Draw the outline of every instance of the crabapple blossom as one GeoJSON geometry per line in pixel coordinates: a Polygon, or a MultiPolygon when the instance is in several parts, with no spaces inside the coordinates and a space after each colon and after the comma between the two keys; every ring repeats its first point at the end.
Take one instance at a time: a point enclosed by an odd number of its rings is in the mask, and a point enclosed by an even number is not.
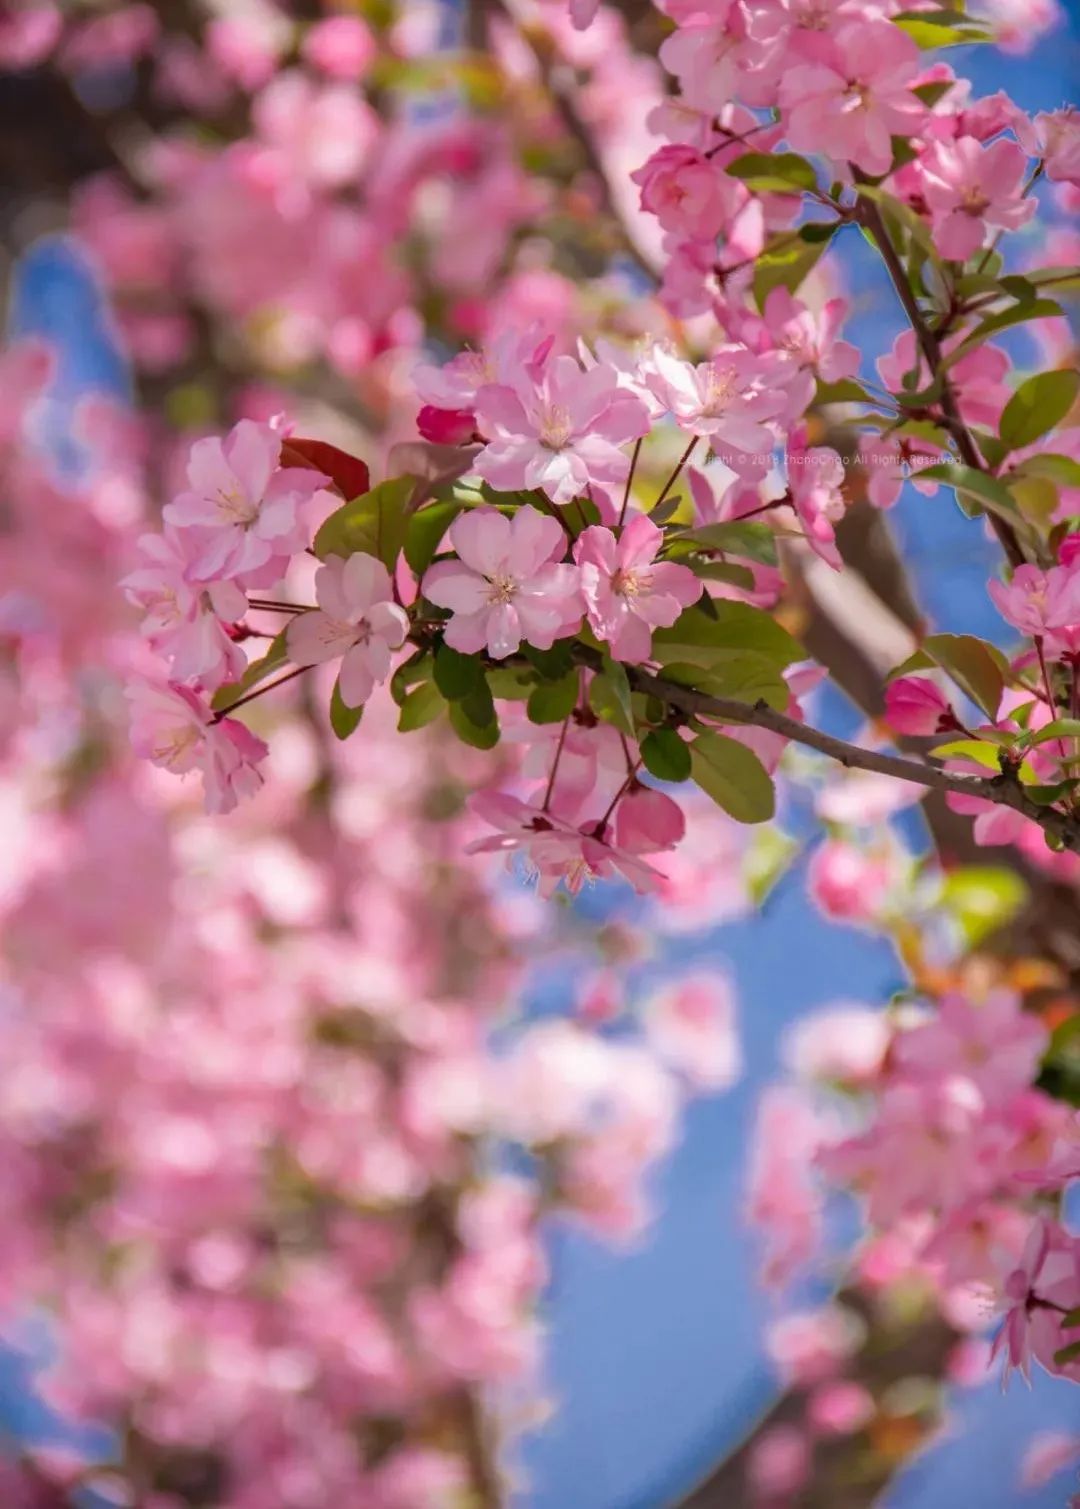
{"type": "Polygon", "coordinates": [[[989,593],[1002,616],[1017,629],[1034,636],[1043,636],[1056,630],[1068,628],[1080,623],[1080,571],[1064,566],[1053,566],[1045,571],[1028,563],[1017,567],[1008,583],[992,580],[988,585],[989,593]]]}
{"type": "Polygon", "coordinates": [[[897,1068],[914,1079],[960,1075],[972,1081],[987,1101],[1000,1101],[1030,1084],[1049,1041],[1047,1030],[1035,1017],[1020,1010],[1016,998],[1006,991],[996,991],[977,1004],[955,994],[942,998],[935,1019],[901,1034],[895,1046],[897,1068]]]}
{"type": "Polygon", "coordinates": [[[381,561],[363,552],[355,552],[347,558],[332,555],[317,571],[314,584],[318,609],[294,615],[286,630],[286,649],[296,666],[309,666],[342,658],[338,681],[342,701],[350,708],[361,707],[389,674],[393,652],[403,645],[410,624],[404,610],[394,602],[390,575],[381,561]]]}
{"type": "Polygon", "coordinates": [[[194,443],[186,472],[189,488],[164,507],[164,520],[178,529],[198,528],[202,534],[187,575],[194,582],[231,578],[243,580],[257,577],[260,585],[278,579],[290,559],[307,544],[305,512],[327,480],[321,473],[300,468],[279,468],[281,437],[271,426],[242,419],[223,441],[211,436],[194,443]]]}
{"type": "Polygon", "coordinates": [[[788,488],[791,503],[803,526],[809,546],[834,569],[841,570],[842,562],[835,540],[835,525],[847,510],[843,490],[845,477],[843,464],[838,454],[829,447],[809,447],[806,442],[806,430],[800,426],[790,433],[786,457],[788,488]]]}
{"type": "Polygon", "coordinates": [[[711,242],[724,232],[750,197],[744,186],[724,172],[721,165],[690,146],[671,144],[659,148],[644,166],[630,176],[641,188],[641,209],[654,215],[665,230],[694,241],[711,242]]]}
{"type": "Polygon", "coordinates": [[[561,355],[550,358],[534,376],[525,370],[513,373],[509,380],[488,384],[478,389],[476,401],[477,427],[487,442],[474,461],[474,470],[492,486],[501,490],[540,487],[554,503],[566,503],[586,493],[591,483],[616,485],[626,480],[630,460],[620,447],[646,433],[650,424],[644,404],[619,384],[616,374],[599,365],[585,372],[573,357],[561,355]]]}
{"type": "Polygon", "coordinates": [[[986,146],[969,136],[950,142],[933,142],[918,162],[925,200],[932,216],[936,244],[944,257],[963,262],[984,245],[988,227],[1014,230],[1027,223],[1037,210],[1034,198],[1024,197],[1023,186],[1027,158],[1018,144],[1000,139],[986,146]]]}
{"type": "Polygon", "coordinates": [[[958,727],[956,716],[948,699],[935,682],[925,676],[901,676],[890,682],[885,691],[885,717],[892,728],[898,733],[906,735],[927,736],[958,727]]]}
{"type": "Polygon", "coordinates": [[[1054,1359],[1063,1344],[1059,1317],[1080,1305],[1080,1248],[1063,1228],[1043,1215],[1035,1219],[1019,1265],[1008,1275],[1003,1286],[1004,1320],[994,1343],[994,1352],[1004,1354],[1004,1379],[1015,1369],[1029,1381],[1032,1361],[1037,1361],[1050,1372],[1060,1370],[1054,1359]]]}
{"type": "Polygon", "coordinates": [[[438,562],[427,570],[423,580],[424,595],[435,605],[452,611],[445,632],[446,643],[465,654],[485,649],[493,658],[502,659],[516,652],[523,641],[541,649],[550,649],[555,641],[574,633],[580,626],[582,607],[577,570],[562,562],[567,538],[559,521],[526,504],[508,518],[492,508],[472,509],[456,518],[448,534],[458,559],[438,562]]]}
{"type": "Polygon", "coordinates": [[[663,532],[645,515],[637,515],[625,526],[618,538],[604,526],[588,526],[574,544],[574,558],[580,570],[581,590],[588,620],[595,633],[607,642],[616,658],[633,662],[648,659],[653,629],[673,625],[684,608],[697,601],[704,587],[689,568],[670,562],[656,562],[656,557],[663,544],[663,532]]]}
{"type": "Polygon", "coordinates": [[[258,766],[268,753],[267,745],[236,719],[216,717],[194,692],[183,686],[134,682],[128,690],[132,714],[131,738],[135,750],[154,764],[181,776],[197,769],[202,774],[207,812],[227,813],[258,790],[264,782],[258,766]]]}
{"type": "Polygon", "coordinates": [[[1022,146],[1029,155],[1042,159],[1047,177],[1053,181],[1076,185],[1080,183],[1080,113],[1073,106],[1056,111],[1039,113],[1030,121],[1024,116],[1016,125],[1017,134],[1022,146]]]}
{"type": "Polygon", "coordinates": [[[722,976],[708,975],[679,980],[652,995],[644,1008],[647,1039],[661,1059],[686,1076],[693,1086],[704,1093],[731,1087],[740,1074],[741,1060],[735,1028],[733,994],[722,976]]]}
{"type": "Polygon", "coordinates": [[[129,597],[144,613],[142,632],[152,646],[169,661],[173,680],[180,682],[197,682],[211,691],[225,682],[238,679],[247,663],[242,648],[228,635],[227,626],[244,618],[248,607],[247,598],[233,580],[193,583],[187,578],[195,545],[191,538],[195,531],[166,526],[161,534],[144,535],[137,543],[145,562],[121,582],[129,597]]]}
{"type": "Polygon", "coordinates": [[[869,174],[886,174],[893,160],[892,137],[917,134],[927,110],[912,88],[919,70],[919,53],[913,41],[882,18],[845,21],[832,36],[823,60],[798,63],[781,77],[778,96],[788,139],[797,151],[820,152],[839,162],[849,162],[869,174]]]}
{"type": "Polygon", "coordinates": [[[756,356],[744,346],[722,345],[709,360],[695,365],[678,359],[658,346],[653,361],[655,376],[649,379],[653,391],[673,415],[680,427],[692,434],[708,437],[714,451],[723,451],[724,460],[736,470],[748,463],[753,469],[773,449],[775,441],[769,425],[783,414],[788,404],[767,359],[756,356]]]}
{"type": "Polygon", "coordinates": [[[536,876],[541,896],[551,896],[562,883],[570,894],[576,894],[586,882],[594,878],[621,875],[638,891],[654,890],[661,877],[653,868],[610,841],[604,824],[595,822],[576,827],[545,810],[503,793],[480,792],[469,801],[475,815],[499,830],[497,834],[473,841],[468,850],[473,853],[499,852],[512,856],[521,852],[530,872],[536,876]]]}

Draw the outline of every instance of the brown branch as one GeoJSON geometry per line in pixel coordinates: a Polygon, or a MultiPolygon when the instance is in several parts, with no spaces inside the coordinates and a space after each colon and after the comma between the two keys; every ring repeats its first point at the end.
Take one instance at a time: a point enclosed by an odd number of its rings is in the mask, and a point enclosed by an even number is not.
{"type": "MultiPolygon", "coordinates": [[[[987,471],[977,447],[961,415],[956,397],[946,371],[940,341],[928,323],[912,289],[905,268],[888,233],[878,205],[860,196],[856,213],[859,220],[873,235],[927,364],[932,379],[939,379],[941,384],[940,406],[946,426],[954,438],[961,458],[965,465],[977,471],[987,471]]],[[[1007,522],[991,513],[990,523],[1012,565],[1024,564],[1025,556],[1015,532],[1007,522]]]]}
{"type": "Polygon", "coordinates": [[[1034,822],[1061,845],[1070,850],[1080,850],[1080,821],[1054,809],[1040,806],[1030,800],[1014,775],[1006,770],[990,779],[960,774],[921,762],[864,748],[820,731],[776,710],[761,700],[752,704],[714,696],[671,682],[640,667],[627,667],[631,686],[655,697],[689,717],[705,717],[729,724],[746,724],[762,728],[823,754],[848,768],[882,774],[926,787],[930,790],[978,798],[1010,808],[1034,822]]]}

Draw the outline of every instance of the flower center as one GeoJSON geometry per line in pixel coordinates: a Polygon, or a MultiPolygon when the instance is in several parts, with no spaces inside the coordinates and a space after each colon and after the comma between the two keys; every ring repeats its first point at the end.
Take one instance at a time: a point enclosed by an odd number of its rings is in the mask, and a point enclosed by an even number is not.
{"type": "Polygon", "coordinates": [[[504,573],[500,573],[487,579],[489,584],[488,593],[488,602],[494,605],[506,605],[513,601],[517,591],[518,583],[514,578],[504,573]]]}
{"type": "Polygon", "coordinates": [[[253,503],[235,488],[228,490],[220,489],[217,495],[219,511],[226,523],[247,527],[258,517],[258,505],[253,503]]]}
{"type": "Polygon", "coordinates": [[[974,185],[966,187],[962,192],[961,199],[961,206],[964,212],[974,217],[980,217],[988,206],[990,201],[981,189],[974,185]]]}
{"type": "Polygon", "coordinates": [[[194,726],[177,724],[169,730],[162,732],[154,748],[154,759],[171,768],[184,761],[201,736],[201,730],[194,726]]]}
{"type": "Polygon", "coordinates": [[[630,568],[618,568],[614,573],[611,579],[611,588],[613,592],[626,598],[633,598],[648,591],[651,583],[651,572],[630,568]]]}
{"type": "Polygon", "coordinates": [[[545,405],[541,417],[539,432],[540,443],[546,448],[553,451],[560,451],[566,446],[573,431],[573,424],[569,411],[563,405],[545,405]]]}
{"type": "Polygon", "coordinates": [[[736,374],[734,368],[709,366],[706,374],[702,413],[707,416],[717,417],[724,412],[735,392],[736,374]]]}

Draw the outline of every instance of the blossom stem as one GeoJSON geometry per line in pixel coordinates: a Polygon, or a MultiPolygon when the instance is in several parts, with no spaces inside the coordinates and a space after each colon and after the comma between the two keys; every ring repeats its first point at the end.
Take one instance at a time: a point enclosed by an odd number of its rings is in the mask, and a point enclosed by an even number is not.
{"type": "Polygon", "coordinates": [[[263,696],[312,668],[308,666],[294,668],[284,675],[249,692],[217,710],[210,721],[216,724],[229,714],[244,705],[263,696]]]}
{"type": "Polygon", "coordinates": [[[630,769],[625,779],[611,801],[607,809],[596,825],[598,831],[606,830],[608,822],[617,805],[630,788],[636,777],[637,772],[641,767],[641,762],[637,761],[630,769]]]}
{"type": "Polygon", "coordinates": [[[560,732],[544,797],[541,810],[546,813],[549,809],[553,794],[554,786],[570,721],[572,715],[568,715],[564,721],[560,732]]]}
{"type": "Polygon", "coordinates": [[[618,519],[618,527],[622,528],[628,508],[637,465],[644,438],[640,436],[635,442],[632,454],[621,507],[618,519]]]}
{"type": "MultiPolygon", "coordinates": [[[[914,294],[902,261],[894,246],[877,205],[868,199],[860,197],[857,212],[859,220],[872,234],[926,361],[932,379],[941,378],[940,406],[946,427],[954,438],[963,463],[977,472],[987,471],[979,451],[960,413],[955,394],[944,368],[942,350],[938,338],[929,325],[914,294]]],[[[1013,566],[1025,563],[1025,556],[1015,532],[1009,524],[995,514],[988,514],[989,521],[1013,566]]]]}
{"type": "MultiPolygon", "coordinates": [[[[1056,718],[1058,710],[1057,703],[1045,654],[1043,637],[1036,634],[1033,639],[1047,696],[1051,718],[1056,718]]],[[[1058,739],[1058,745],[1062,759],[1068,758],[1064,739],[1058,739]]]]}
{"type": "Polygon", "coordinates": [[[694,436],[689,443],[663,487],[653,506],[653,512],[664,502],[697,445],[699,437],[694,436]]]}

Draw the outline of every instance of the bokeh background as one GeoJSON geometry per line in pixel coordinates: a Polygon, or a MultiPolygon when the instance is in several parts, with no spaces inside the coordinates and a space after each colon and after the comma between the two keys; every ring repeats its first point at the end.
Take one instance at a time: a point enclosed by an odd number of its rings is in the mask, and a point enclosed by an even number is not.
{"type": "MultiPolygon", "coordinates": [[[[616,1251],[563,1226],[549,1233],[552,1277],[547,1297],[547,1390],[556,1408],[544,1427],[528,1436],[518,1453],[530,1485],[520,1498],[527,1509],[660,1509],[683,1493],[754,1426],[780,1386],[761,1343],[774,1303],[760,1283],[760,1253],[743,1220],[747,1146],[761,1089],[783,1074],[784,1029],[815,1008],[840,1001],[880,1004],[903,984],[889,943],[824,921],[806,898],[804,858],[783,877],[758,915],[667,946],[641,968],[650,982],[692,961],[729,970],[737,985],[744,1073],[735,1090],[691,1105],[682,1143],[654,1180],[658,1218],[630,1251],[616,1251]]],[[[891,1509],[1013,1508],[1057,1509],[1071,1489],[1067,1470],[1036,1491],[1020,1490],[1017,1467],[1036,1432],[1080,1433],[1080,1395],[1040,1376],[1030,1390],[1016,1385],[1004,1396],[990,1374],[981,1385],[953,1389],[941,1436],[892,1484],[883,1501],[891,1509]]],[[[56,346],[61,361],[42,422],[52,451],[63,467],[81,464],[71,425],[74,403],[94,391],[130,401],[131,382],[92,271],[76,243],[49,237],[22,255],[14,271],[8,315],[9,335],[41,334],[56,346]]],[[[938,627],[999,636],[1001,627],[984,594],[995,552],[960,514],[907,490],[892,518],[928,613],[938,627]]],[[[1074,97],[1080,73],[1080,7],[1069,2],[1067,20],[1027,55],[1007,57],[993,50],[961,49],[955,61],[983,93],[1004,87],[1025,110],[1052,109],[1074,97]]],[[[887,281],[854,234],[842,251],[855,314],[845,333],[870,357],[886,349],[901,327],[887,281]]],[[[20,1438],[66,1438],[27,1385],[36,1359],[7,1355],[2,1361],[2,1420],[20,1438]]],[[[539,1016],[559,1009],[567,984],[556,971],[535,970],[525,1008],[539,1016]]],[[[819,704],[825,725],[849,732],[859,721],[840,696],[825,691],[819,704]]],[[[833,1234],[838,1253],[855,1237],[854,1212],[837,1209],[833,1234]]],[[[577,903],[599,918],[625,903],[599,890],[577,903]]],[[[799,837],[810,832],[809,818],[795,807],[786,814],[787,828],[799,837]]],[[[807,1303],[828,1294],[825,1278],[804,1289],[807,1303]]],[[[1019,358],[1026,354],[1021,335],[1012,344],[1019,358]]]]}

